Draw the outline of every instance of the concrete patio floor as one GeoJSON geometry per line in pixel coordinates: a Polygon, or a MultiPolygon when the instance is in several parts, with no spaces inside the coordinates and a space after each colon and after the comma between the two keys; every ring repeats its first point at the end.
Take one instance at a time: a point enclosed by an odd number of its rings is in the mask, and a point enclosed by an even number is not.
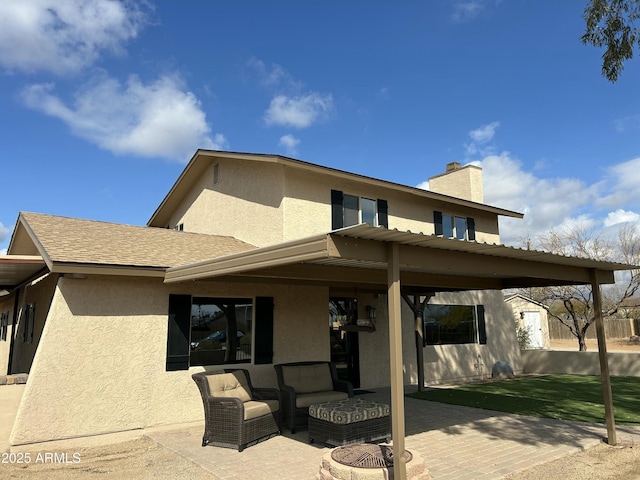
{"type": "MultiPolygon", "coordinates": [[[[405,403],[406,429],[406,449],[420,454],[425,460],[434,480],[478,480],[499,479],[511,473],[550,461],[595,445],[607,436],[604,425],[585,424],[527,417],[486,410],[455,406],[406,398],[405,403]]],[[[287,480],[313,479],[318,472],[322,455],[330,449],[321,445],[309,444],[307,432],[302,430],[293,435],[286,429],[283,434],[250,446],[241,453],[235,450],[209,446],[201,447],[203,424],[180,428],[164,428],[147,431],[147,436],[168,449],[192,461],[222,480],[252,480],[256,478],[287,480]]],[[[640,445],[640,427],[618,426],[618,442],[640,445]]],[[[390,394],[388,389],[376,389],[373,393],[365,394],[361,397],[389,404],[390,394]]],[[[406,392],[411,391],[413,387],[407,387],[406,392]]]]}

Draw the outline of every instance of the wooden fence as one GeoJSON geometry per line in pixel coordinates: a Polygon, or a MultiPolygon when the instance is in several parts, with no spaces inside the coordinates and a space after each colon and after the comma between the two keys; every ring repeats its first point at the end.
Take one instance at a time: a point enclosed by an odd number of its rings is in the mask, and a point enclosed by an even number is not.
{"type": "MultiPolygon", "coordinates": [[[[639,322],[628,319],[610,318],[604,320],[605,332],[606,338],[610,339],[629,338],[631,335],[638,334],[637,328],[631,327],[639,322]]],[[[548,321],[549,325],[549,331],[550,339],[564,340],[575,339],[575,336],[571,333],[567,327],[562,324],[555,318],[549,317],[548,321]]],[[[592,339],[596,339],[596,333],[595,324],[592,324],[587,331],[587,338],[592,339]]]]}

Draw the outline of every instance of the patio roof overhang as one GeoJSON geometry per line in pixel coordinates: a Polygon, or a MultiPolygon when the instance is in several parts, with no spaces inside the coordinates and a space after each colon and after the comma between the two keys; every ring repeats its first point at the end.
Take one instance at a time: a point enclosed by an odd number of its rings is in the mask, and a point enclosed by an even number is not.
{"type": "Polygon", "coordinates": [[[4,290],[11,290],[24,282],[28,279],[36,276],[41,272],[45,271],[47,267],[45,261],[41,256],[31,255],[2,255],[0,258],[0,292],[4,290]]]}
{"type": "Polygon", "coordinates": [[[434,236],[375,227],[364,224],[345,228],[327,233],[246,252],[167,269],[165,283],[221,278],[227,281],[259,282],[266,281],[285,283],[326,285],[335,287],[350,286],[387,290],[388,243],[397,243],[399,250],[400,279],[404,291],[441,291],[503,289],[552,285],[591,284],[591,271],[595,269],[599,284],[614,283],[614,271],[634,268],[627,265],[559,255],[544,252],[519,249],[502,245],[462,241],[434,236]]]}
{"type": "MultiPolygon", "coordinates": [[[[593,291],[608,436],[609,443],[616,444],[615,424],[601,310],[600,284],[614,283],[614,271],[640,267],[610,262],[605,262],[488,244],[461,241],[364,225],[358,225],[296,241],[284,243],[247,252],[167,269],[165,283],[212,279],[231,281],[312,284],[342,287],[349,286],[374,288],[386,291],[388,304],[392,433],[394,458],[403,459],[405,446],[404,397],[401,319],[401,297],[411,290],[416,294],[436,291],[502,289],[521,287],[578,284],[590,284],[593,291]]],[[[406,479],[406,464],[402,459],[394,466],[396,478],[406,479]]]]}

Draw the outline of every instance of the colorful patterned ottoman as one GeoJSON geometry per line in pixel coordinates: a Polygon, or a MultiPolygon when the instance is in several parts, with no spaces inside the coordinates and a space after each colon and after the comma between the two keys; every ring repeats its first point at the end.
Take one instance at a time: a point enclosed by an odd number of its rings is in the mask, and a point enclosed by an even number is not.
{"type": "Polygon", "coordinates": [[[368,400],[351,398],[350,399],[318,404],[314,404],[309,407],[309,414],[308,431],[310,444],[315,441],[334,446],[341,446],[353,443],[371,443],[375,440],[383,440],[388,443],[391,439],[389,409],[388,405],[368,400]]]}

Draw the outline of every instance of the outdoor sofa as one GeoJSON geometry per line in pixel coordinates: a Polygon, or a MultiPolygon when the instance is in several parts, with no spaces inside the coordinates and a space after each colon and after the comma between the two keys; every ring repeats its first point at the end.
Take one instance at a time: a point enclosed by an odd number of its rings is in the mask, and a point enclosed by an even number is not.
{"type": "Polygon", "coordinates": [[[214,372],[202,372],[191,375],[201,393],[205,414],[205,425],[202,446],[211,445],[229,448],[236,448],[241,452],[249,443],[281,433],[282,413],[279,390],[272,388],[256,388],[252,386],[248,370],[242,369],[234,369],[214,372]]]}
{"type": "Polygon", "coordinates": [[[354,396],[353,387],[350,382],[338,379],[335,364],[327,361],[306,361],[280,364],[274,365],[281,396],[284,423],[294,434],[297,428],[306,428],[308,424],[309,406],[315,404],[350,398],[354,396]]]}

